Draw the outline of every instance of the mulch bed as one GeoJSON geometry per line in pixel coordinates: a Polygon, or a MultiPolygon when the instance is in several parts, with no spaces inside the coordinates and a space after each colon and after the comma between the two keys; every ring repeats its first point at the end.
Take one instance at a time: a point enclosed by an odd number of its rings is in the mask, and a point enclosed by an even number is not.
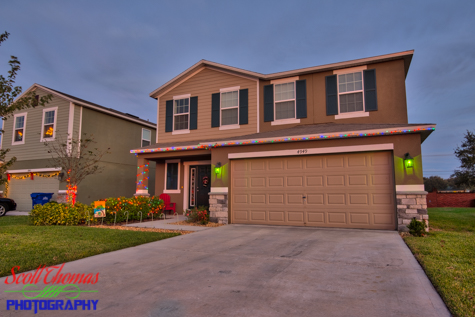
{"type": "Polygon", "coordinates": [[[208,224],[204,225],[197,223],[190,223],[186,221],[181,221],[173,223],[169,223],[167,224],[174,225],[186,225],[191,226],[208,227],[218,227],[223,226],[226,224],[222,224],[210,222],[208,224]]]}
{"type": "Polygon", "coordinates": [[[120,230],[141,231],[159,232],[166,233],[174,233],[189,234],[194,232],[195,231],[175,230],[164,229],[152,228],[147,228],[131,227],[127,227],[118,225],[114,226],[106,225],[95,225],[90,227],[94,228],[98,228],[113,229],[120,230]]]}

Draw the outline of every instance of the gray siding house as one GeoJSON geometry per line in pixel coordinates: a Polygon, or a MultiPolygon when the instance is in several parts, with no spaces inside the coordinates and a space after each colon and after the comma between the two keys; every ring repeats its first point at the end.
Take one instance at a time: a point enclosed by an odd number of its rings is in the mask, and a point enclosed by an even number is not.
{"type": "MultiPolygon", "coordinates": [[[[57,200],[66,194],[66,183],[60,181],[60,172],[67,173],[56,166],[52,166],[51,156],[44,144],[45,141],[52,141],[61,136],[65,141],[70,135],[74,138],[83,137],[92,135],[96,142],[95,147],[106,149],[110,148],[110,153],[104,156],[101,164],[104,168],[103,172],[87,177],[78,187],[77,201],[88,204],[95,200],[110,197],[131,196],[135,193],[137,168],[135,155],[130,154],[130,149],[154,144],[156,139],[156,124],[132,115],[98,105],[38,84],[34,84],[26,92],[34,90],[38,96],[53,94],[53,99],[44,107],[38,107],[18,111],[4,122],[4,131],[1,147],[10,149],[6,161],[15,156],[18,161],[6,172],[11,176],[7,188],[3,188],[4,195],[15,200],[18,205],[17,210],[30,210],[32,205],[30,194],[34,192],[54,193],[53,200],[57,200]]],[[[153,184],[150,188],[150,193],[155,193],[153,184]]],[[[155,167],[152,163],[149,168],[154,171],[155,167]]]]}

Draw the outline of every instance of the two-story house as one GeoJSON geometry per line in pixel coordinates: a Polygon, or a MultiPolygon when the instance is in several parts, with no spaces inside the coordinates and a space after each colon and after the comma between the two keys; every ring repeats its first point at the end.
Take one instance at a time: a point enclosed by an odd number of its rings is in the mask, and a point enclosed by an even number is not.
{"type": "MultiPolygon", "coordinates": [[[[44,141],[52,142],[61,137],[63,141],[92,137],[96,143],[92,146],[102,149],[109,149],[109,154],[104,155],[100,164],[104,168],[101,173],[88,176],[78,187],[77,201],[88,204],[95,200],[109,197],[132,196],[135,192],[135,181],[137,173],[136,158],[129,153],[131,148],[155,144],[156,124],[132,115],[98,105],[35,83],[25,93],[34,90],[37,96],[50,94],[54,97],[48,104],[15,112],[13,116],[4,121],[4,134],[2,138],[2,147],[11,149],[6,158],[16,157],[18,161],[7,171],[9,180],[3,193],[17,202],[17,210],[30,210],[33,204],[30,194],[35,192],[54,193],[53,200],[63,200],[66,193],[66,179],[67,171],[62,171],[60,167],[53,166],[50,160],[52,155],[45,146],[44,141]]],[[[149,168],[154,179],[154,168],[153,163],[149,168]]],[[[152,181],[151,191],[154,186],[152,181]]]]}
{"type": "MultiPolygon", "coordinates": [[[[414,51],[397,53],[270,74],[263,74],[202,60],[155,90],[149,95],[157,100],[157,144],[132,150],[137,156],[139,170],[151,162],[156,162],[156,193],[169,193],[180,211],[200,205],[209,206],[211,220],[229,223],[283,225],[404,230],[413,217],[428,222],[422,171],[421,144],[435,128],[435,124],[408,124],[405,82],[414,51]]],[[[137,181],[137,194],[147,194],[147,179],[140,172],[137,181]]]]}

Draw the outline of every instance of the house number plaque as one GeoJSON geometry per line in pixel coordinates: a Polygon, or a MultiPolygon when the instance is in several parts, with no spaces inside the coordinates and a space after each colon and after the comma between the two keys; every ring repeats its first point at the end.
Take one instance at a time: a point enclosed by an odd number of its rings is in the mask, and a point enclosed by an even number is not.
{"type": "Polygon", "coordinates": [[[308,150],[306,149],[299,149],[301,150],[297,150],[297,154],[307,154],[308,152],[308,150]]]}

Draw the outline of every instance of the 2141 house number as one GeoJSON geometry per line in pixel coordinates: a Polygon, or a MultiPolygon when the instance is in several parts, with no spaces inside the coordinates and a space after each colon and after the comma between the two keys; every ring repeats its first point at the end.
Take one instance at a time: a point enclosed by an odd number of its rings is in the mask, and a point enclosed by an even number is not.
{"type": "Polygon", "coordinates": [[[306,149],[299,149],[301,150],[297,150],[297,154],[307,154],[308,150],[306,149]]]}

